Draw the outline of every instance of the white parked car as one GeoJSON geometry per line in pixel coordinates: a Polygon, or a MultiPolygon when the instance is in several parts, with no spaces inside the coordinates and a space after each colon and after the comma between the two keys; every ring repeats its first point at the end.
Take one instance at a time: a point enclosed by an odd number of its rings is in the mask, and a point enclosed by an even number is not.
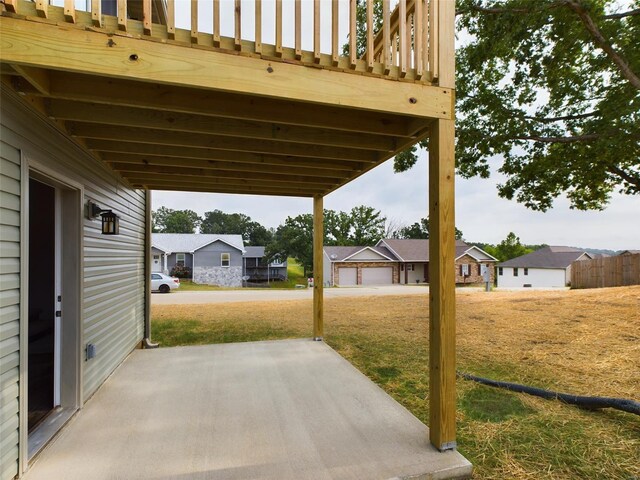
{"type": "Polygon", "coordinates": [[[180,284],[179,278],[175,278],[161,273],[151,273],[151,291],[158,291],[161,293],[169,293],[171,290],[179,288],[180,284]]]}

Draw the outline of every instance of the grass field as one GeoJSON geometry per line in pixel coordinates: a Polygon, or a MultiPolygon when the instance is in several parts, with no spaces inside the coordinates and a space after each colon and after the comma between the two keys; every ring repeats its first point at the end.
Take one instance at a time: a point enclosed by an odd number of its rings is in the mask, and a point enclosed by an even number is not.
{"type": "MultiPolygon", "coordinates": [[[[640,400],[640,287],[574,291],[484,292],[460,292],[457,297],[458,369],[471,374],[547,388],[580,395],[616,396],[640,400]]],[[[460,380],[458,384],[458,448],[474,465],[476,479],[607,479],[634,480],[640,477],[640,417],[612,410],[588,411],[522,394],[516,394],[460,380]]],[[[420,296],[341,298],[325,300],[325,340],[335,349],[423,421],[428,424],[428,299],[420,296]]],[[[304,337],[311,336],[311,301],[281,301],[208,306],[153,306],[152,337],[164,346],[304,337]]]]}

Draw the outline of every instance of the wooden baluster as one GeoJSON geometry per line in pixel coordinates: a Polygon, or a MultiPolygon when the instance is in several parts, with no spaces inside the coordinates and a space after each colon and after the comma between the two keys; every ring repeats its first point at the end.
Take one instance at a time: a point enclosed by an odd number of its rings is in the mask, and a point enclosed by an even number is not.
{"type": "Polygon", "coordinates": [[[383,45],[381,59],[382,64],[383,62],[384,74],[388,75],[390,71],[390,50],[391,46],[390,29],[390,0],[383,0],[383,45]]]}
{"type": "Polygon", "coordinates": [[[403,78],[406,76],[407,70],[406,59],[407,61],[407,35],[406,20],[407,16],[406,7],[406,0],[399,0],[399,15],[398,19],[399,37],[399,76],[403,78]]]}
{"type": "Polygon", "coordinates": [[[301,51],[301,0],[295,0],[295,59],[300,60],[302,56],[301,51]]]}
{"type": "Polygon", "coordinates": [[[275,52],[276,56],[281,57],[283,53],[282,46],[282,0],[276,0],[276,39],[275,52]]]}
{"type": "Polygon", "coordinates": [[[143,31],[145,35],[152,35],[152,7],[151,0],[143,0],[143,31]]]}
{"type": "Polygon", "coordinates": [[[393,66],[398,66],[398,47],[399,49],[398,40],[398,35],[394,33],[392,43],[391,50],[392,48],[391,55],[391,62],[393,66]]]}
{"type": "Polygon", "coordinates": [[[75,4],[74,0],[65,0],[64,3],[64,16],[66,21],[71,23],[75,23],[76,19],[75,8],[75,4]]]}
{"type": "Polygon", "coordinates": [[[174,40],[175,38],[175,0],[167,0],[167,33],[169,39],[174,40]]]}
{"type": "Polygon", "coordinates": [[[127,20],[128,16],[127,11],[127,0],[117,0],[117,4],[118,28],[123,31],[127,31],[127,20]]]}
{"type": "Polygon", "coordinates": [[[406,21],[406,37],[407,35],[406,44],[406,66],[408,70],[412,68],[412,22],[413,14],[408,13],[406,21]]]}
{"type": "Polygon", "coordinates": [[[422,71],[423,77],[426,75],[428,68],[428,57],[429,53],[428,36],[428,18],[429,0],[420,0],[423,5],[422,10],[422,36],[421,41],[422,65],[423,73],[422,71]]]}
{"type": "Polygon", "coordinates": [[[438,53],[439,48],[438,43],[439,27],[438,23],[439,7],[439,0],[430,0],[429,5],[429,63],[430,81],[434,81],[439,76],[438,65],[439,62],[438,53]]]}
{"type": "Polygon", "coordinates": [[[255,0],[255,40],[254,49],[256,54],[262,54],[262,5],[261,0],[255,0]]]}
{"type": "Polygon", "coordinates": [[[351,69],[355,69],[356,65],[357,54],[356,47],[356,19],[356,0],[350,0],[349,23],[349,61],[351,69]]]}
{"type": "Polygon", "coordinates": [[[5,0],[4,3],[6,8],[8,12],[13,13],[18,13],[18,6],[19,0],[5,0]]]}
{"type": "Polygon", "coordinates": [[[36,11],[38,16],[43,18],[47,18],[48,16],[48,7],[49,1],[47,0],[36,0],[36,11]]]}
{"type": "Polygon", "coordinates": [[[419,79],[423,76],[423,65],[422,61],[423,57],[422,52],[423,43],[422,45],[423,33],[423,0],[415,0],[415,9],[413,18],[414,26],[414,67],[416,74],[416,78],[419,79]]]}
{"type": "Polygon", "coordinates": [[[366,55],[367,71],[373,71],[374,58],[373,60],[374,47],[373,24],[373,0],[367,0],[366,5],[366,25],[367,29],[366,42],[366,55]]]}
{"type": "Polygon", "coordinates": [[[320,63],[320,49],[321,51],[320,42],[321,19],[320,4],[320,0],[314,0],[314,30],[313,34],[314,42],[314,63],[320,63]]]}
{"type": "Polygon", "coordinates": [[[213,47],[220,47],[220,0],[213,0],[213,47]]]}
{"type": "Polygon", "coordinates": [[[235,7],[234,11],[235,23],[235,33],[234,44],[235,50],[240,51],[242,46],[241,43],[241,0],[235,0],[235,7]]]}
{"type": "Polygon", "coordinates": [[[98,27],[102,27],[102,19],[101,4],[102,4],[101,0],[91,0],[91,10],[92,22],[94,26],[98,27]]]}
{"type": "Polygon", "coordinates": [[[198,43],[198,0],[191,0],[190,19],[190,37],[192,45],[198,43]]]}
{"type": "Polygon", "coordinates": [[[338,66],[339,62],[339,4],[338,0],[333,0],[332,3],[332,63],[333,67],[338,66]]]}

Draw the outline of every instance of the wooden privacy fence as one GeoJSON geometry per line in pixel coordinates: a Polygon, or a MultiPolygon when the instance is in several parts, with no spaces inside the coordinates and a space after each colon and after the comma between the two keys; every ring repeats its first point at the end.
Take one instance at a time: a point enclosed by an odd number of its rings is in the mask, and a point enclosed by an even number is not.
{"type": "MultiPolygon", "coordinates": [[[[78,9],[75,0],[34,0],[38,17],[106,30],[113,33],[155,38],[165,41],[181,42],[236,53],[253,55],[279,60],[399,79],[432,83],[438,78],[439,5],[442,0],[322,0],[199,0],[91,0],[86,2],[87,11],[78,9]],[[302,50],[303,36],[312,30],[312,51],[302,50]],[[221,35],[221,24],[228,27],[233,21],[233,38],[221,35]],[[263,43],[264,32],[273,32],[274,44],[263,43]],[[176,18],[185,19],[190,28],[177,28],[176,18]],[[364,19],[357,14],[357,3],[364,5],[365,11],[364,19]],[[326,42],[330,39],[330,51],[321,51],[321,41],[326,42]],[[250,31],[243,30],[244,17],[249,17],[250,31]],[[290,47],[283,44],[283,32],[291,38],[290,47]],[[358,32],[365,38],[364,44],[357,42],[358,32]],[[348,54],[343,54],[343,43],[348,43],[348,54]],[[221,4],[229,13],[221,15],[221,4]],[[294,14],[283,16],[283,8],[294,14]],[[211,9],[206,15],[204,5],[211,9]],[[286,19],[290,24],[282,25],[286,19]],[[227,8],[233,6],[233,13],[227,8]]],[[[20,14],[26,0],[4,0],[6,8],[11,12],[20,14]]]]}
{"type": "Polygon", "coordinates": [[[632,254],[598,258],[573,262],[571,266],[571,288],[598,288],[635,285],[640,284],[640,254],[632,254]]]}

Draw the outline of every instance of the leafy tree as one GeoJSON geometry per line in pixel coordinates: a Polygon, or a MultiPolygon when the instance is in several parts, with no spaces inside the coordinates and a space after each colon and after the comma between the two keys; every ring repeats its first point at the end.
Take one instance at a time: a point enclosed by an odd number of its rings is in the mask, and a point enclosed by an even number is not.
{"type": "MultiPolygon", "coordinates": [[[[429,239],[429,218],[422,218],[420,221],[415,223],[400,230],[398,237],[404,239],[429,239]]],[[[458,240],[462,239],[463,233],[456,226],[455,231],[455,238],[458,240]]]]}
{"type": "Polygon", "coordinates": [[[374,246],[384,235],[385,229],[386,217],[382,216],[380,211],[376,211],[373,207],[363,206],[355,206],[350,212],[350,219],[352,228],[350,234],[350,240],[353,245],[359,245],[374,246]]]}
{"type": "Polygon", "coordinates": [[[350,234],[351,230],[351,219],[348,213],[342,211],[338,212],[324,209],[325,245],[349,245],[351,242],[350,234]]]}
{"type": "MultiPolygon", "coordinates": [[[[463,45],[457,50],[456,109],[458,113],[456,150],[457,172],[464,177],[490,177],[490,161],[502,161],[498,171],[506,176],[506,181],[498,187],[499,196],[514,199],[531,209],[545,211],[551,207],[555,198],[563,194],[569,198],[572,208],[584,210],[605,208],[613,191],[631,195],[640,195],[640,47],[640,0],[633,0],[631,10],[619,12],[620,2],[611,0],[457,0],[457,30],[463,45]]],[[[395,157],[395,171],[405,171],[415,164],[417,150],[415,145],[395,157]]],[[[362,27],[358,32],[358,46],[362,45],[367,31],[362,27]]],[[[362,2],[358,1],[359,15],[366,10],[362,2]]]]}
{"type": "Polygon", "coordinates": [[[241,213],[226,213],[218,209],[205,212],[200,229],[201,233],[216,234],[235,234],[242,235],[245,244],[255,246],[268,244],[272,238],[272,233],[265,227],[259,223],[252,220],[251,217],[241,213]]]}
{"type": "Polygon", "coordinates": [[[520,239],[511,231],[506,238],[496,246],[487,245],[482,249],[500,261],[504,261],[530,253],[534,251],[534,249],[521,244],[520,239]]]}
{"type": "Polygon", "coordinates": [[[157,211],[152,212],[152,217],[153,231],[160,233],[194,233],[200,224],[201,220],[197,213],[191,210],[175,210],[164,207],[160,207],[157,211]]]}
{"type": "Polygon", "coordinates": [[[295,217],[287,217],[284,223],[277,228],[271,242],[266,246],[265,255],[268,258],[276,258],[285,259],[289,257],[294,257],[302,265],[305,277],[313,267],[313,214],[302,214],[295,217]]]}

